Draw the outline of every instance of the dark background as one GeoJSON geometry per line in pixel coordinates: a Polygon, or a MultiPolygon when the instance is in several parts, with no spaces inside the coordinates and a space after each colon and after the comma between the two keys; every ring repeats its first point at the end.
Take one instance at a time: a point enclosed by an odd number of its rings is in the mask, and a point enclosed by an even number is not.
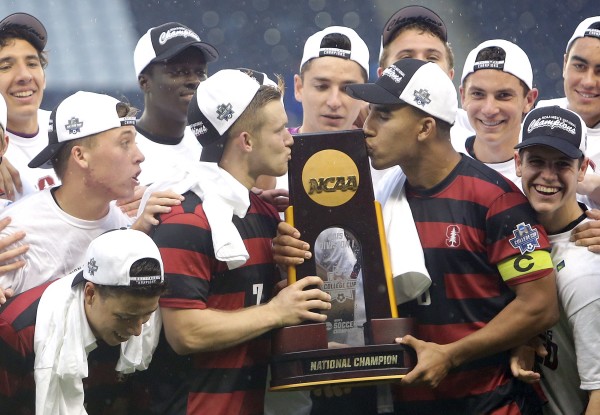
{"type": "Polygon", "coordinates": [[[42,108],[51,109],[61,99],[78,89],[104,92],[120,98],[125,97],[141,108],[143,104],[142,96],[137,87],[133,65],[133,50],[139,37],[151,27],[170,21],[178,21],[195,30],[203,40],[215,45],[221,54],[219,60],[209,66],[209,74],[223,68],[246,67],[283,75],[287,85],[285,103],[290,116],[290,127],[300,121],[301,107],[293,98],[292,79],[298,68],[306,38],[315,32],[330,25],[342,25],[354,28],[368,45],[371,53],[371,79],[375,79],[380,43],[380,31],[387,18],[396,10],[404,6],[417,3],[430,7],[442,16],[448,27],[449,39],[456,56],[454,82],[458,86],[464,60],[470,49],[486,39],[503,38],[519,44],[529,56],[534,69],[534,83],[543,99],[562,96],[562,65],[564,49],[575,28],[584,18],[600,14],[600,2],[596,0],[442,0],[438,1],[292,0],[252,0],[238,1],[215,0],[1,0],[0,15],[4,16],[16,11],[26,11],[38,17],[48,28],[50,61],[47,71],[47,87],[42,108]]]}

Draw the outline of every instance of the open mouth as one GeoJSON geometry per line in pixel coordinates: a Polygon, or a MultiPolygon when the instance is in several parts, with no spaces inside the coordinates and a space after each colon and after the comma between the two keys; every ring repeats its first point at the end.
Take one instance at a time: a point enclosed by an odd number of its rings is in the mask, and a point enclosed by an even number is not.
{"type": "Polygon", "coordinates": [[[600,94],[595,94],[578,91],[575,91],[582,97],[588,99],[598,98],[600,95],[600,94]]]}
{"type": "Polygon", "coordinates": [[[534,185],[535,190],[539,193],[546,196],[550,196],[556,194],[562,189],[558,187],[554,187],[539,185],[534,185]]]}
{"type": "Polygon", "coordinates": [[[119,341],[124,342],[128,340],[130,338],[128,337],[124,337],[120,335],[115,331],[116,332],[113,332],[115,336],[119,341]]]}

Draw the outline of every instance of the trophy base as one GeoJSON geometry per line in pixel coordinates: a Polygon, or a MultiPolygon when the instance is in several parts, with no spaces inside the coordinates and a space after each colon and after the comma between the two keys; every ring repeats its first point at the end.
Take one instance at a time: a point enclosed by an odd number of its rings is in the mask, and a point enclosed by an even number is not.
{"type": "Polygon", "coordinates": [[[412,319],[390,318],[373,320],[365,328],[365,335],[368,341],[383,341],[386,343],[327,349],[327,336],[325,323],[311,324],[284,328],[275,333],[273,341],[273,355],[271,361],[271,391],[283,391],[319,388],[329,384],[357,386],[397,381],[406,375],[416,364],[416,354],[412,348],[399,344],[393,343],[395,338],[412,332],[413,323],[412,319]]]}

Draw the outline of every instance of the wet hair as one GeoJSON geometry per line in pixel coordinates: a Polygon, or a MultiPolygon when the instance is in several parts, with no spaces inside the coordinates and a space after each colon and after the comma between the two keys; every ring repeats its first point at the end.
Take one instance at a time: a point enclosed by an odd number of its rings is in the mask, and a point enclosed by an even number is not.
{"type": "MultiPolygon", "coordinates": [[[[495,46],[490,46],[480,50],[476,57],[475,62],[486,61],[504,61],[506,58],[506,53],[503,48],[495,46]]],[[[523,96],[526,96],[530,90],[530,89],[524,81],[519,78],[515,76],[519,81],[523,89],[523,96]]],[[[473,71],[464,79],[463,84],[465,84],[469,76],[473,74],[473,71]]]]}
{"type": "MultiPolygon", "coordinates": [[[[160,283],[137,286],[110,286],[93,283],[101,297],[117,297],[125,294],[130,296],[147,298],[160,296],[166,292],[166,285],[164,281],[160,283]]],[[[132,277],[144,277],[160,275],[161,271],[161,266],[158,260],[154,258],[143,258],[134,262],[129,270],[132,277]]]]}
{"type": "Polygon", "coordinates": [[[32,45],[36,49],[42,68],[45,69],[48,63],[47,52],[36,47],[38,37],[33,33],[30,30],[27,26],[15,24],[9,24],[2,27],[0,31],[0,49],[4,48],[16,39],[21,39],[26,41],[32,45]]]}
{"type": "Polygon", "coordinates": [[[438,38],[444,46],[446,52],[448,68],[453,70],[454,66],[454,55],[450,44],[445,40],[441,29],[437,26],[429,24],[417,18],[400,27],[390,38],[383,50],[379,60],[379,67],[386,68],[385,63],[388,59],[389,55],[389,45],[403,32],[409,30],[415,30],[421,33],[428,33],[438,38]]]}
{"type": "Polygon", "coordinates": [[[267,85],[261,85],[253,98],[244,111],[231,127],[226,134],[228,137],[235,136],[241,131],[256,132],[263,126],[265,116],[259,111],[267,104],[272,101],[281,100],[283,96],[284,84],[283,78],[277,74],[277,80],[278,86],[277,88],[267,85]]]}
{"type": "MultiPolygon", "coordinates": [[[[95,145],[95,139],[99,133],[78,139],[67,141],[51,160],[51,163],[56,174],[59,179],[63,180],[65,175],[72,148],[77,145],[84,146],[91,148],[95,145]]],[[[127,117],[133,117],[138,113],[138,109],[125,102],[119,102],[116,106],[116,112],[120,118],[127,117]]]]}
{"type": "MultiPolygon", "coordinates": [[[[324,36],[320,44],[320,48],[333,48],[347,50],[351,50],[351,41],[346,35],[338,33],[331,33],[324,36]]],[[[305,72],[309,70],[312,62],[315,58],[309,60],[304,64],[300,70],[300,76],[303,80],[305,72]]],[[[368,75],[363,67],[358,63],[358,62],[354,62],[359,66],[361,70],[361,74],[365,82],[368,80],[368,75]]]]}

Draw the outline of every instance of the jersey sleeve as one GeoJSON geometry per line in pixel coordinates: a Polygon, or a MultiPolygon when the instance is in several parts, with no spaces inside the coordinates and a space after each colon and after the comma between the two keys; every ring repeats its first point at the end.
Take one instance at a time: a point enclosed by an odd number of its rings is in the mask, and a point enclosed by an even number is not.
{"type": "Polygon", "coordinates": [[[569,326],[572,328],[575,345],[578,372],[581,380],[581,389],[590,391],[600,389],[600,349],[597,344],[600,344],[600,319],[597,317],[600,312],[600,299],[597,299],[581,309],[569,318],[569,326]]]}
{"type": "Polygon", "coordinates": [[[161,307],[192,309],[205,309],[209,291],[209,287],[214,268],[217,264],[214,255],[211,232],[205,217],[194,213],[181,213],[165,217],[154,230],[153,238],[160,251],[164,266],[167,291],[161,298],[160,303],[161,307]]]}
{"type": "Polygon", "coordinates": [[[523,194],[516,191],[501,194],[491,205],[486,218],[486,230],[488,257],[491,263],[496,265],[504,281],[509,285],[514,285],[535,280],[546,276],[552,272],[553,266],[551,261],[549,240],[545,231],[536,219],[536,215],[523,194]]]}

